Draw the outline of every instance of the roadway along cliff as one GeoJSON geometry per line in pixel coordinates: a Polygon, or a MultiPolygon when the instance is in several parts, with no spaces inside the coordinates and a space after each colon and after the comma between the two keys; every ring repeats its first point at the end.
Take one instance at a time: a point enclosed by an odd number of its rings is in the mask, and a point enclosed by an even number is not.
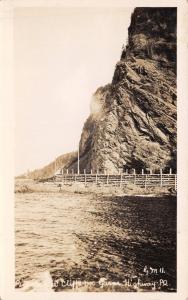
{"type": "MultiPolygon", "coordinates": [[[[80,171],[86,170],[101,171],[105,171],[113,173],[117,173],[119,169],[134,168],[139,171],[142,168],[150,168],[154,171],[160,168],[166,169],[171,168],[176,172],[176,111],[176,19],[177,13],[176,8],[153,8],[135,8],[131,18],[131,23],[128,29],[128,40],[127,45],[123,49],[120,60],[116,65],[114,73],[112,77],[112,82],[103,87],[99,87],[92,97],[91,109],[91,113],[84,125],[79,145],[80,153],[80,171]]],[[[42,169],[33,171],[31,178],[42,178],[54,175],[54,165],[57,165],[57,169],[66,168],[77,170],[77,153],[73,152],[59,157],[53,162],[42,169]]]]}

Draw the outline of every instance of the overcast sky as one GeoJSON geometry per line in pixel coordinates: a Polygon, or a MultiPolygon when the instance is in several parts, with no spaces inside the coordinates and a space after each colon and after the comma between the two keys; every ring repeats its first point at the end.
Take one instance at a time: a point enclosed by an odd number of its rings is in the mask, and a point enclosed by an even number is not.
{"type": "Polygon", "coordinates": [[[122,46],[127,40],[127,30],[130,23],[130,18],[133,8],[60,8],[20,8],[15,10],[14,21],[14,42],[15,84],[16,129],[15,133],[15,161],[16,175],[44,166],[61,154],[76,150],[84,123],[89,114],[91,96],[97,88],[111,82],[115,66],[120,58],[122,46]]]}

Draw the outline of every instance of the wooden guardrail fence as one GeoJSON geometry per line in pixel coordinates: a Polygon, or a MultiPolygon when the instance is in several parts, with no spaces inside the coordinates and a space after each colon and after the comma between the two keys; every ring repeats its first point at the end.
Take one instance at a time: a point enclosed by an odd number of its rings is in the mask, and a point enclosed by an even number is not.
{"type": "Polygon", "coordinates": [[[94,183],[98,185],[105,185],[124,186],[130,183],[147,188],[148,187],[171,187],[177,190],[177,175],[171,173],[167,174],[163,174],[162,172],[159,174],[135,174],[137,173],[129,174],[124,173],[118,174],[97,174],[99,173],[93,174],[56,174],[54,177],[54,181],[58,183],[66,184],[70,184],[74,182],[78,182],[86,184],[94,183]]]}

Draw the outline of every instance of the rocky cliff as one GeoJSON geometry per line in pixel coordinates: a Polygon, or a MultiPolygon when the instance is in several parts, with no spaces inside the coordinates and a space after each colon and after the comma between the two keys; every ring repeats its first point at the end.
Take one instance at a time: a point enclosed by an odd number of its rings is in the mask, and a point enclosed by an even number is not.
{"type": "Polygon", "coordinates": [[[22,174],[21,175],[16,177],[17,178],[24,178],[37,179],[35,180],[49,178],[53,176],[54,176],[55,173],[59,173],[61,171],[59,170],[65,169],[65,170],[70,166],[74,164],[77,159],[77,152],[72,152],[65,154],[61,155],[58,157],[53,161],[47,165],[42,168],[38,169],[22,174]]]}
{"type": "MultiPolygon", "coordinates": [[[[171,167],[176,170],[176,8],[136,8],[132,14],[130,26],[128,30],[128,42],[121,55],[120,61],[117,63],[111,84],[98,88],[93,97],[91,105],[91,113],[84,126],[80,142],[80,166],[82,171],[83,169],[116,172],[120,169],[134,168],[138,170],[142,168],[150,168],[154,170],[163,169],[171,167]]],[[[76,168],[76,162],[70,166],[76,168]]]]}
{"type": "MultiPolygon", "coordinates": [[[[172,168],[175,172],[176,166],[176,90],[176,8],[161,8],[136,8],[131,17],[131,23],[128,29],[128,40],[127,45],[123,49],[120,60],[116,65],[111,83],[103,87],[99,87],[93,96],[91,104],[91,113],[84,126],[81,137],[79,146],[80,152],[80,171],[88,170],[116,173],[120,170],[134,168],[139,171],[143,168],[149,168],[156,172],[160,168],[167,169],[172,168]]],[[[65,168],[73,169],[77,173],[77,153],[73,152],[68,154],[60,156],[56,161],[56,165],[58,169],[65,168]]],[[[31,178],[41,178],[48,177],[53,175],[55,162],[41,169],[33,171],[29,174],[31,178]]]]}

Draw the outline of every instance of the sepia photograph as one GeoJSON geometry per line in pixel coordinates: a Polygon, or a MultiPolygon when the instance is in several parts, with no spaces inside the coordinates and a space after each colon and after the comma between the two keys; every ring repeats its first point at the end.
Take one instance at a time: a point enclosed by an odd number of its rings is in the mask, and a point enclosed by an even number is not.
{"type": "Polygon", "coordinates": [[[176,81],[177,7],[171,7],[87,8],[89,7],[33,8],[15,8],[14,16],[15,101],[16,105],[15,154],[15,290],[27,292],[35,291],[74,292],[176,292],[176,194],[177,190],[176,143],[177,134],[176,81]]]}
{"type": "Polygon", "coordinates": [[[3,200],[0,209],[0,236],[1,240],[0,259],[1,268],[0,279],[0,300],[24,299],[55,299],[62,297],[79,299],[83,297],[122,298],[161,300],[170,297],[175,300],[186,300],[188,271],[186,251],[188,241],[186,216],[188,208],[187,174],[188,166],[186,130],[186,121],[188,114],[186,84],[188,79],[187,66],[188,33],[187,8],[176,1],[150,1],[80,0],[45,1],[0,0],[0,79],[3,83],[0,92],[0,136],[1,140],[0,155],[0,196],[3,200]]]}

